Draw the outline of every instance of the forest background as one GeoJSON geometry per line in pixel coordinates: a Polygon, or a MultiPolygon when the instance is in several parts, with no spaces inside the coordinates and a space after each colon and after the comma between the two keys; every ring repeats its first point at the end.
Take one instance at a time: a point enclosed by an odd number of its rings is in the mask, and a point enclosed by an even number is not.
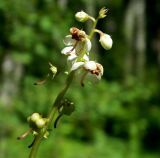
{"type": "Polygon", "coordinates": [[[91,84],[81,87],[79,83],[75,82],[69,90],[66,97],[75,103],[76,110],[71,117],[63,117],[58,124],[56,129],[52,131],[48,139],[42,142],[38,156],[40,158],[46,157],[63,158],[150,158],[160,158],[160,0],[96,0],[32,0],[28,1],[22,0],[1,0],[0,3],[0,158],[24,158],[28,156],[30,150],[26,147],[32,142],[32,135],[20,142],[15,138],[28,129],[26,118],[34,112],[39,112],[45,116],[50,108],[57,94],[60,90],[64,82],[65,75],[63,73],[66,68],[66,60],[60,52],[64,46],[63,39],[69,32],[69,28],[73,26],[87,30],[91,27],[91,23],[79,24],[74,18],[74,14],[78,11],[83,10],[91,15],[96,17],[100,8],[105,6],[109,11],[106,18],[98,23],[98,28],[112,36],[113,42],[113,48],[108,52],[101,48],[99,44],[94,41],[99,39],[95,34],[93,41],[94,42],[93,49],[98,61],[104,66],[104,75],[99,84],[91,84]],[[35,81],[45,78],[48,72],[48,61],[59,67],[59,72],[55,79],[50,81],[43,85],[39,86],[32,85],[35,81]]]}

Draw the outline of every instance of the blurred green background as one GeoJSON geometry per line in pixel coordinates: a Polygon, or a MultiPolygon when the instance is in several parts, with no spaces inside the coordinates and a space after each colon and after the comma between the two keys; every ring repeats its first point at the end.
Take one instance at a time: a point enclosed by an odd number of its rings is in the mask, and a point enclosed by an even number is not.
{"type": "Polygon", "coordinates": [[[64,83],[66,77],[63,72],[66,70],[66,58],[60,52],[64,46],[63,39],[69,32],[69,28],[74,26],[88,30],[91,26],[90,22],[83,24],[76,22],[74,18],[75,12],[83,10],[95,17],[98,13],[99,9],[104,6],[109,9],[107,17],[99,22],[97,27],[103,31],[111,35],[114,43],[113,48],[109,51],[105,51],[99,44],[97,35],[94,36],[93,53],[96,53],[97,59],[104,67],[105,72],[103,78],[99,84],[87,84],[83,89],[78,82],[73,83],[66,96],[68,98],[76,104],[76,110],[71,117],[63,117],[60,121],[57,128],[50,133],[49,139],[43,141],[38,152],[38,158],[126,158],[160,158],[160,0],[147,1],[143,0],[79,0],[18,0],[1,0],[0,3],[0,158],[27,158],[30,150],[26,147],[33,141],[31,135],[22,141],[18,141],[16,138],[28,129],[26,118],[34,112],[38,112],[46,116],[57,94],[61,89],[64,83]],[[49,61],[58,67],[59,72],[55,79],[48,82],[44,85],[40,86],[34,86],[33,83],[38,80],[45,78],[48,72],[48,63],[49,61]]]}

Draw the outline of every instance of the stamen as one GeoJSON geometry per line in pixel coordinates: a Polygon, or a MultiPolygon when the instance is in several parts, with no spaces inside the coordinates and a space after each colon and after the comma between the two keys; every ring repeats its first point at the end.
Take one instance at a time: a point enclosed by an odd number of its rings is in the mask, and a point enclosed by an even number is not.
{"type": "Polygon", "coordinates": [[[75,45],[73,47],[68,53],[70,54],[76,47],[78,43],[78,41],[76,41],[75,45]]]}

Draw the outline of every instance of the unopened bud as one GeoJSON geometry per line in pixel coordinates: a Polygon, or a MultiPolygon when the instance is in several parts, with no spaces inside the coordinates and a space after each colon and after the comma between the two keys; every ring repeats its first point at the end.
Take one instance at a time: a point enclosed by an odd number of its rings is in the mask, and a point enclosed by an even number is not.
{"type": "Polygon", "coordinates": [[[50,132],[46,131],[43,137],[46,138],[48,138],[49,134],[49,133],[50,132]]]}
{"type": "Polygon", "coordinates": [[[70,103],[67,104],[67,105],[63,107],[62,112],[64,115],[71,115],[72,113],[73,111],[74,113],[75,107],[73,102],[70,103]]]}
{"type": "Polygon", "coordinates": [[[100,35],[100,40],[99,41],[104,49],[108,50],[112,48],[113,41],[112,40],[111,36],[107,34],[104,34],[104,33],[100,35]]]}
{"type": "Polygon", "coordinates": [[[37,120],[41,118],[40,114],[38,113],[33,113],[28,119],[28,121],[36,122],[37,120]]]}
{"type": "Polygon", "coordinates": [[[36,121],[36,126],[39,128],[43,128],[45,126],[46,122],[43,118],[41,118],[36,121]]]}
{"type": "Polygon", "coordinates": [[[75,15],[76,20],[80,22],[84,22],[88,20],[89,19],[89,15],[83,11],[79,11],[81,12],[77,12],[75,15]]]}
{"type": "Polygon", "coordinates": [[[108,8],[107,10],[104,6],[99,12],[99,18],[103,18],[106,17],[106,13],[108,12],[108,8]]]}
{"type": "Polygon", "coordinates": [[[75,109],[74,103],[68,100],[69,99],[64,99],[61,104],[62,108],[63,106],[61,113],[62,114],[67,115],[71,115],[72,111],[73,113],[75,109]]]}
{"type": "Polygon", "coordinates": [[[53,77],[53,79],[56,74],[57,72],[57,67],[54,66],[49,62],[51,73],[52,71],[53,77]]]}

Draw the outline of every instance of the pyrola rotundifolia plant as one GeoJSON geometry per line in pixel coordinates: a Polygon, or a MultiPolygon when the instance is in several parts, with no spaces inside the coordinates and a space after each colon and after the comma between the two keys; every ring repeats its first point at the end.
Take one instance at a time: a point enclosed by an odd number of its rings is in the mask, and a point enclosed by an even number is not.
{"type": "MultiPolygon", "coordinates": [[[[64,87],[57,96],[51,109],[49,112],[47,117],[43,117],[43,116],[36,112],[30,115],[27,120],[29,125],[29,129],[22,135],[17,139],[21,140],[27,136],[28,134],[32,133],[34,137],[32,143],[28,147],[32,149],[28,158],[35,158],[40,144],[43,139],[48,137],[49,133],[49,129],[53,128],[53,123],[56,129],[57,122],[62,115],[71,115],[75,108],[75,105],[67,99],[64,99],[64,95],[65,95],[73,80],[76,77],[80,78],[80,82],[81,86],[84,86],[86,80],[95,81],[99,81],[103,74],[103,66],[99,63],[90,58],[90,51],[92,47],[91,40],[95,32],[99,34],[99,42],[104,49],[108,50],[112,48],[113,42],[111,36],[105,33],[100,30],[96,29],[96,26],[99,19],[105,18],[108,10],[103,7],[99,12],[98,16],[96,19],[83,11],[77,12],[75,15],[76,20],[80,22],[85,22],[91,19],[93,25],[88,35],[83,29],[75,27],[71,27],[68,35],[66,35],[63,41],[65,46],[61,51],[67,58],[68,69],[66,81],[64,87]]],[[[49,62],[51,74],[53,78],[57,72],[57,68],[50,63],[49,62]]],[[[42,81],[35,84],[41,84],[46,81],[42,81]]]]}

